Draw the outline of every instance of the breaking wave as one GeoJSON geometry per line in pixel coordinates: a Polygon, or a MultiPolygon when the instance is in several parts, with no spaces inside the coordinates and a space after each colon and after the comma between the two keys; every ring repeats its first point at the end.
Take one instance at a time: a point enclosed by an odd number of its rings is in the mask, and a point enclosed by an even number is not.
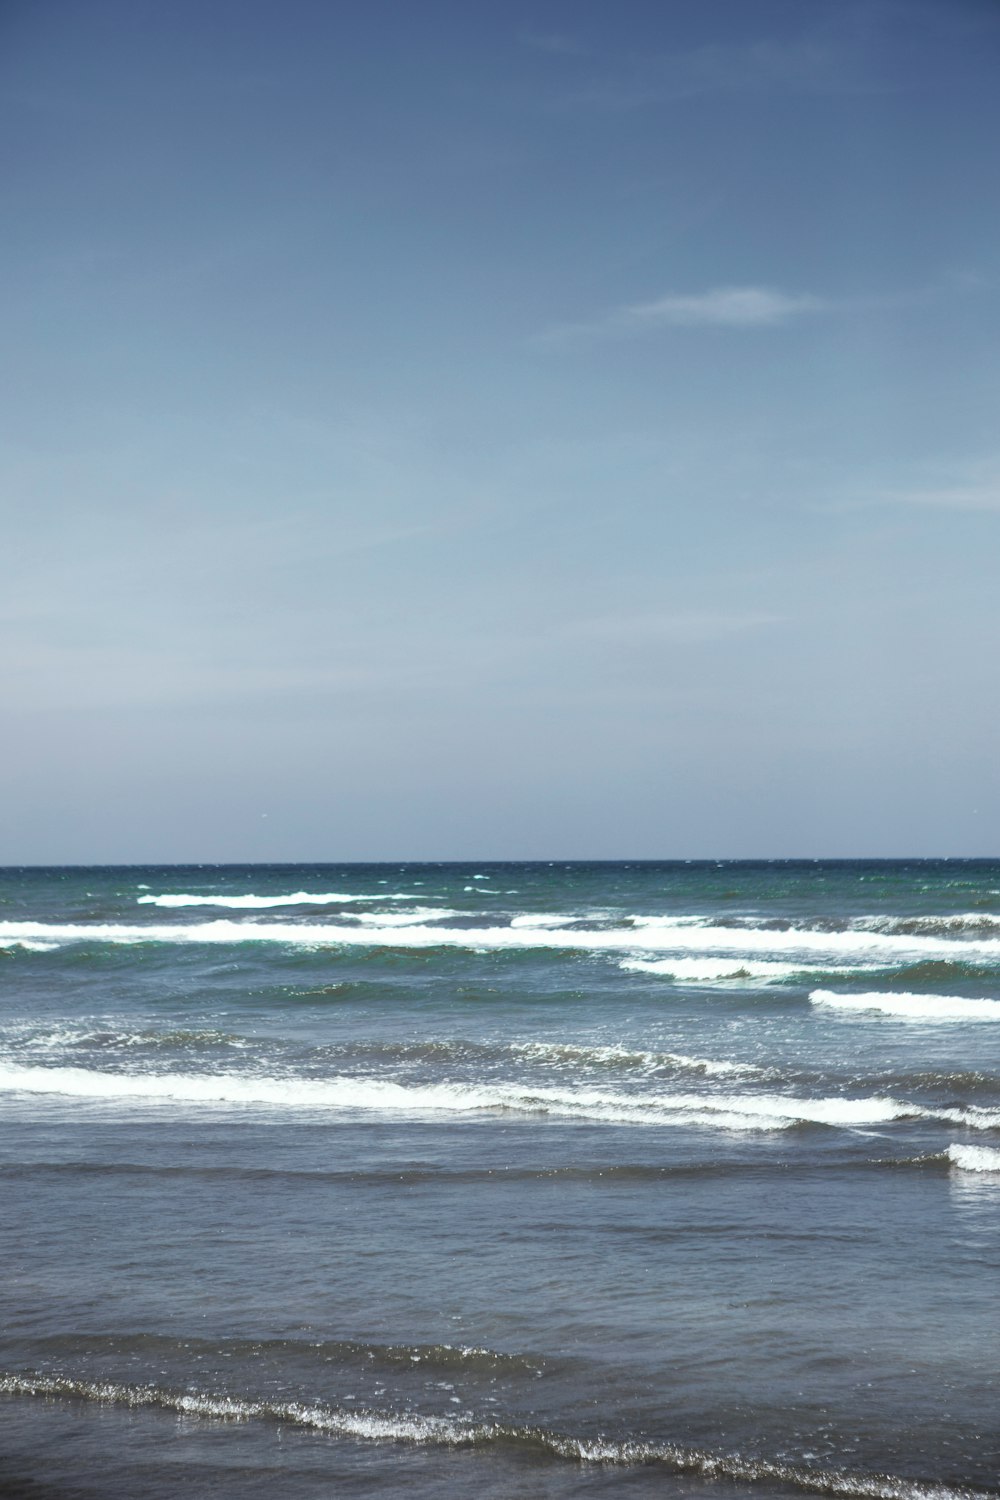
{"type": "Polygon", "coordinates": [[[707,1076],[738,1075],[758,1075],[765,1071],[754,1065],[693,1057],[682,1054],[636,1051],[619,1045],[593,1046],[538,1042],[511,1045],[509,1050],[528,1059],[547,1062],[605,1066],[616,1068],[636,1068],[651,1072],[666,1068],[699,1072],[707,1076]]]}
{"type": "Polygon", "coordinates": [[[160,1074],[101,1071],[82,1068],[5,1066],[0,1066],[0,1089],[10,1092],[69,1096],[111,1103],[155,1104],[178,1103],[211,1106],[264,1107],[303,1111],[375,1112],[408,1116],[500,1113],[554,1117],[631,1126],[701,1126],[731,1131],[770,1131],[805,1125],[853,1128],[884,1124],[904,1118],[938,1119],[985,1129],[1000,1123],[1000,1112],[968,1108],[928,1109],[889,1097],[798,1097],[784,1094],[635,1092],[511,1083],[407,1085],[384,1079],[344,1076],[317,1079],[217,1072],[210,1074],[160,1074]]]}
{"type": "Polygon", "coordinates": [[[13,941],[135,943],[140,942],[222,944],[257,942],[336,947],[453,947],[471,950],[567,950],[728,958],[737,954],[740,968],[749,959],[784,957],[785,962],[847,961],[870,965],[888,961],[911,962],[928,958],[986,958],[1000,963],[1000,936],[990,939],[920,936],[854,931],[825,932],[818,929],[774,929],[693,925],[683,922],[639,928],[550,928],[502,925],[468,928],[415,925],[373,925],[366,927],[327,922],[257,922],[220,918],[212,921],[171,924],[0,922],[0,945],[13,941]]]}
{"type": "Polygon", "coordinates": [[[901,992],[890,994],[876,992],[846,995],[826,990],[814,990],[809,997],[814,1004],[855,1012],[879,1012],[901,1019],[920,1021],[1000,1021],[1000,1001],[992,999],[977,999],[901,992]]]}
{"type": "Polygon", "coordinates": [[[960,1144],[953,1144],[948,1147],[947,1155],[952,1164],[962,1170],[975,1172],[1000,1174],[1000,1150],[983,1147],[960,1144]]]}
{"type": "Polygon", "coordinates": [[[409,911],[388,913],[359,913],[352,917],[355,922],[375,926],[407,926],[418,925],[427,920],[443,920],[460,916],[458,912],[451,910],[417,907],[409,911]]]}
{"type": "Polygon", "coordinates": [[[650,973],[687,983],[714,982],[733,980],[760,979],[774,981],[788,979],[802,972],[802,967],[774,961],[731,958],[669,958],[656,960],[627,959],[619,967],[626,971],[650,973]]]}
{"type": "MultiPolygon", "coordinates": [[[[689,1056],[685,1054],[628,1048],[621,1044],[578,1044],[542,1041],[493,1043],[455,1038],[417,1042],[378,1041],[328,1045],[321,1049],[324,1058],[363,1059],[370,1064],[424,1063],[445,1064],[508,1062],[515,1059],[557,1068],[568,1066],[626,1073],[694,1072],[707,1076],[760,1076],[773,1072],[748,1063],[689,1056]]],[[[186,1049],[194,1053],[225,1048],[248,1052],[254,1045],[254,1038],[216,1028],[190,1028],[122,1027],[117,1017],[93,1018],[71,1025],[46,1026],[35,1023],[13,1023],[0,1029],[0,1036],[9,1051],[8,1061],[41,1052],[48,1055],[83,1048],[96,1048],[106,1053],[186,1049]]]]}
{"type": "Polygon", "coordinates": [[[854,918],[849,925],[855,930],[908,935],[916,934],[945,935],[965,933],[986,935],[1000,933],[1000,916],[982,912],[939,915],[921,915],[905,917],[883,915],[854,918]]]}

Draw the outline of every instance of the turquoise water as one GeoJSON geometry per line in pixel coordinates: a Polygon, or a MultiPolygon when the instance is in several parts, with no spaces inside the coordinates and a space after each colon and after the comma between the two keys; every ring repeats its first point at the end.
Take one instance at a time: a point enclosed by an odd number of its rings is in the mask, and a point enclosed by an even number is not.
{"type": "Polygon", "coordinates": [[[495,1495],[818,1493],[900,1496],[998,1485],[997,1308],[1000,1184],[1000,864],[983,861],[173,867],[0,871],[0,1091],[3,1234],[0,1493],[68,1494],[495,1495]]]}

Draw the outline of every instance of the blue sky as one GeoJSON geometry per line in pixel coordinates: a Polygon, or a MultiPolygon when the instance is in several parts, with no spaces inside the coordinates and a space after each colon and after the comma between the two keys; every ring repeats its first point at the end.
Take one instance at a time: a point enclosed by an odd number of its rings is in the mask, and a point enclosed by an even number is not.
{"type": "Polygon", "coordinates": [[[0,595],[3,738],[0,862],[53,861],[988,854],[1000,851],[997,757],[1000,324],[1000,12],[994,4],[722,0],[541,4],[97,0],[11,4],[0,10],[0,108],[5,146],[0,461],[6,584],[0,595]]]}

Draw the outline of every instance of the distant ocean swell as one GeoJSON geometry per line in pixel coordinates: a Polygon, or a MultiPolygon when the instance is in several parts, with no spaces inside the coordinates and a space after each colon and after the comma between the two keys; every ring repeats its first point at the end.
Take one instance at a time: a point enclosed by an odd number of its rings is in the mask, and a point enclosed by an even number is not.
{"type": "MultiPolygon", "coordinates": [[[[743,915],[716,921],[721,925],[752,930],[788,931],[812,926],[826,932],[851,931],[905,935],[945,936],[963,934],[1000,935],[1000,915],[976,910],[972,912],[910,916],[875,914],[844,918],[827,917],[821,921],[743,915]]],[[[195,894],[177,893],[149,894],[137,897],[137,904],[173,909],[202,907],[247,910],[362,904],[375,905],[384,901],[443,901],[445,896],[422,889],[418,898],[411,892],[345,893],[310,893],[302,891],[285,894],[195,894]]],[[[551,927],[593,920],[595,912],[522,912],[511,919],[512,926],[551,927]]],[[[667,921],[675,925],[712,926],[712,918],[699,914],[665,917],[638,913],[623,918],[636,927],[663,925],[667,921]]],[[[511,895],[515,892],[493,892],[479,886],[465,888],[479,895],[511,895]]],[[[452,911],[440,911],[439,916],[457,915],[452,911]]]]}
{"type": "Polygon", "coordinates": [[[366,1441],[481,1449],[512,1445],[569,1462],[625,1467],[659,1467],[666,1473],[733,1480],[745,1484],[782,1485],[808,1493],[850,1497],[854,1500],[972,1500],[997,1491],[949,1485],[891,1475],[816,1468],[733,1454],[719,1454],[667,1443],[580,1437],[536,1427],[477,1420],[469,1415],[455,1418],[376,1410],[359,1411],[299,1402],[268,1401],[219,1393],[171,1390],[151,1385],[136,1386],[73,1379],[68,1377],[11,1373],[0,1376],[0,1395],[86,1401],[132,1408],[153,1407],[187,1416],[242,1422],[278,1422],[338,1437],[366,1441]]]}

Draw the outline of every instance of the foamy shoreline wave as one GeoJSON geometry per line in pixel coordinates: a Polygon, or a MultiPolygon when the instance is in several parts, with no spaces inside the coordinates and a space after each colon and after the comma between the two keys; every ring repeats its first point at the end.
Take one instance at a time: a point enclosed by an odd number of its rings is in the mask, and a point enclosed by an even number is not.
{"type": "Polygon", "coordinates": [[[471,1415],[446,1417],[409,1412],[353,1410],[293,1401],[286,1402],[209,1392],[180,1392],[149,1385],[139,1386],[30,1373],[0,1375],[0,1395],[72,1399],[136,1409],[151,1408],[211,1420],[280,1422],[337,1437],[365,1441],[480,1449],[509,1445],[523,1446],[570,1462],[626,1467],[658,1465],[668,1473],[734,1480],[743,1483],[779,1483],[805,1492],[872,1500],[982,1500],[983,1491],[896,1476],[837,1469],[813,1469],[807,1465],[718,1453],[661,1442],[580,1437],[543,1428],[477,1420],[471,1415]]]}
{"type": "Polygon", "coordinates": [[[733,1131],[773,1131],[801,1125],[858,1128],[917,1118],[951,1122],[979,1130],[1000,1127],[1000,1111],[967,1107],[927,1108],[889,1097],[799,1097],[785,1094],[636,1092],[523,1083],[452,1084],[402,1084],[391,1080],[343,1075],[320,1079],[220,1072],[210,1074],[130,1073],[68,1067],[0,1065],[0,1092],[81,1097],[109,1104],[180,1104],[277,1108],[302,1111],[369,1112],[406,1116],[515,1114],[540,1115],[618,1125],[653,1126],[703,1126],[733,1131]]]}

